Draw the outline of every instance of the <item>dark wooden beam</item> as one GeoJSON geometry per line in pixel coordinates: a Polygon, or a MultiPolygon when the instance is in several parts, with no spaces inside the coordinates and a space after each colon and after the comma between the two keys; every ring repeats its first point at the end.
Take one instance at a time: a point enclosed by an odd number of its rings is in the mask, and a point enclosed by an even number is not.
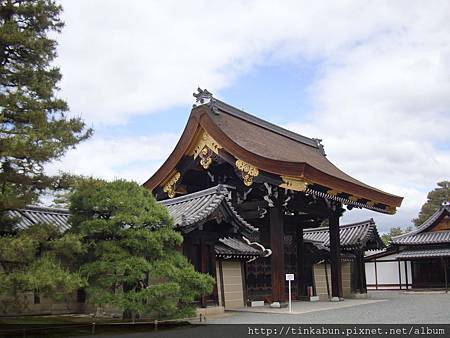
{"type": "Polygon", "coordinates": [[[285,272],[284,263],[284,225],[283,214],[281,206],[278,205],[269,209],[270,237],[270,243],[272,252],[271,259],[271,270],[272,292],[272,302],[281,302],[285,301],[285,283],[284,276],[285,272]]]}
{"type": "Polygon", "coordinates": [[[404,261],[405,278],[406,284],[406,288],[408,291],[408,285],[409,283],[408,278],[408,274],[407,261],[404,261]]]}
{"type": "Polygon", "coordinates": [[[447,267],[447,261],[446,257],[441,257],[441,262],[443,266],[444,270],[444,276],[445,288],[445,292],[448,293],[448,284],[447,267]]]}
{"type": "Polygon", "coordinates": [[[300,199],[297,199],[292,201],[288,202],[288,209],[297,212],[302,212],[316,217],[327,218],[331,216],[332,212],[325,205],[321,205],[318,199],[317,203],[304,203],[306,202],[300,199]]]}
{"type": "Polygon", "coordinates": [[[268,202],[264,200],[257,200],[253,201],[246,201],[239,204],[238,207],[239,211],[245,211],[250,210],[248,211],[257,210],[258,208],[263,209],[268,208],[268,202]]]}
{"type": "Polygon", "coordinates": [[[285,215],[285,223],[288,224],[294,224],[303,228],[307,228],[311,225],[309,224],[317,221],[317,217],[314,216],[309,214],[303,214],[301,215],[285,215]]]}
{"type": "Polygon", "coordinates": [[[341,264],[341,250],[339,228],[339,214],[333,213],[329,218],[330,247],[331,278],[332,290],[332,298],[342,298],[342,287],[341,264]]]}

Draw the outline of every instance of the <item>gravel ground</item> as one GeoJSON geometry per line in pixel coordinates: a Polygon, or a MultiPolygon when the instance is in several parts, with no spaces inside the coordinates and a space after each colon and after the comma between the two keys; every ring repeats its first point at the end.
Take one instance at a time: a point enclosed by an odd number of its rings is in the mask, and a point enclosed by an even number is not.
{"type": "Polygon", "coordinates": [[[211,320],[207,323],[226,324],[282,324],[289,323],[296,324],[300,323],[321,324],[325,323],[360,324],[377,324],[381,323],[390,324],[418,324],[422,323],[435,324],[441,324],[445,323],[450,324],[450,294],[438,293],[407,293],[395,291],[385,292],[375,292],[370,292],[370,299],[385,299],[386,301],[361,305],[333,310],[327,310],[296,315],[282,314],[250,313],[233,313],[227,312],[228,316],[211,320]]]}

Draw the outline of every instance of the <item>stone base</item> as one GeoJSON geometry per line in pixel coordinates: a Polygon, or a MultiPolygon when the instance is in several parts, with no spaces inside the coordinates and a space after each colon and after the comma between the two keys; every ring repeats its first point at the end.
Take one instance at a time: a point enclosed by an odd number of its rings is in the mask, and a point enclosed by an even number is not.
{"type": "Polygon", "coordinates": [[[222,306],[214,306],[210,307],[202,308],[197,308],[196,311],[196,316],[199,317],[201,316],[206,319],[208,316],[212,315],[216,315],[224,313],[224,307],[222,306]]]}
{"type": "Polygon", "coordinates": [[[333,297],[329,300],[332,302],[339,302],[342,300],[338,297],[333,297]]]}
{"type": "Polygon", "coordinates": [[[251,301],[250,303],[250,307],[263,307],[264,305],[264,301],[251,301]]]}
{"type": "Polygon", "coordinates": [[[274,302],[270,304],[270,307],[275,308],[285,308],[289,305],[287,303],[281,302],[274,302]]]}

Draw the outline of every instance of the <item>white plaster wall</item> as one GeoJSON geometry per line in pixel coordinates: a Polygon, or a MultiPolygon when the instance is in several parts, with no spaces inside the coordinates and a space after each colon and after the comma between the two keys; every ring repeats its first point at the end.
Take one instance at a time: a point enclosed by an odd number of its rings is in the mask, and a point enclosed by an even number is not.
{"type": "MultiPolygon", "coordinates": [[[[378,289],[399,289],[400,287],[399,275],[398,266],[398,261],[388,261],[391,260],[395,260],[396,254],[391,255],[387,256],[376,259],[377,277],[378,289]]],[[[376,289],[375,284],[376,284],[375,263],[374,261],[365,263],[366,275],[366,281],[369,289],[376,289]]],[[[412,281],[411,266],[411,261],[400,261],[400,265],[401,279],[402,288],[406,288],[406,284],[405,263],[408,271],[408,284],[410,285],[412,281]]]]}

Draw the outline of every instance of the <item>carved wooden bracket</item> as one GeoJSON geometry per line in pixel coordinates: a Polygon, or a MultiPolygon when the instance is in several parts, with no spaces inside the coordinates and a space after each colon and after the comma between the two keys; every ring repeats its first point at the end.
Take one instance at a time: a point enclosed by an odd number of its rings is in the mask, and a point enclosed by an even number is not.
{"type": "Polygon", "coordinates": [[[253,182],[254,177],[258,176],[259,172],[258,168],[255,167],[248,163],[238,159],[235,164],[237,169],[240,171],[243,179],[244,184],[247,186],[251,186],[253,182]]]}

